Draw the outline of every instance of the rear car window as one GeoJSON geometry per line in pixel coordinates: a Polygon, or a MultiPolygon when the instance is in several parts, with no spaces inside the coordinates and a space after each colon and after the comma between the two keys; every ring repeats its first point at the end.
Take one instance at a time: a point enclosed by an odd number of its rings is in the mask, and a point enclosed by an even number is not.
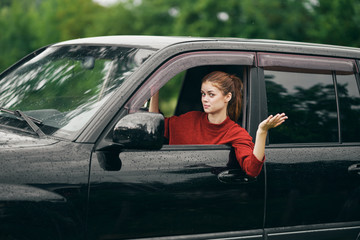
{"type": "Polygon", "coordinates": [[[268,114],[275,114],[279,112],[285,112],[289,117],[287,123],[277,128],[271,130],[269,134],[269,143],[309,143],[330,142],[334,143],[349,142],[359,142],[360,138],[358,133],[360,129],[359,125],[360,113],[360,98],[358,85],[354,71],[356,70],[355,65],[352,60],[343,60],[315,58],[314,62],[312,58],[301,57],[300,62],[296,57],[286,56],[286,61],[277,61],[277,59],[284,60],[276,54],[276,58],[272,59],[270,55],[266,55],[266,59],[261,62],[264,72],[267,95],[268,114]]]}

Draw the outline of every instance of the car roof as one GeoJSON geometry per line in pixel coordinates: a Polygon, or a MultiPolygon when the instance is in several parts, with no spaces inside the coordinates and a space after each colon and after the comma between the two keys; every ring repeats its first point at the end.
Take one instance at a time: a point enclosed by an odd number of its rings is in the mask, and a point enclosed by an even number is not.
{"type": "MultiPolygon", "coordinates": [[[[174,46],[180,44],[194,44],[198,50],[202,46],[209,49],[231,49],[257,51],[288,52],[308,54],[317,54],[331,56],[360,58],[360,48],[324,44],[278,40],[256,39],[235,38],[207,37],[166,36],[133,35],[120,35],[116,36],[104,36],[84,38],[75,39],[57,43],[52,46],[73,45],[115,45],[130,47],[158,50],[163,49],[170,46],[174,46]]],[[[188,48],[186,47],[182,50],[192,50],[193,47],[188,48]]]]}
{"type": "Polygon", "coordinates": [[[133,36],[129,35],[121,35],[117,36],[104,36],[84,38],[75,39],[62,42],[54,44],[54,46],[63,45],[89,44],[90,45],[115,45],[130,46],[142,48],[153,49],[161,49],[174,44],[184,42],[201,41],[205,41],[208,39],[204,38],[187,37],[159,36],[133,35],[133,36]]]}

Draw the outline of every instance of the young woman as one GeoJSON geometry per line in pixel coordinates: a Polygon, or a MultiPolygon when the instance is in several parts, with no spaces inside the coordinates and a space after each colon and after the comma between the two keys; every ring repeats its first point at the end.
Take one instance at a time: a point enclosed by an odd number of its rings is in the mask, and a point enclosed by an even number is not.
{"type": "MultiPolygon", "coordinates": [[[[255,145],[247,131],[236,123],[240,115],[242,102],[242,83],[240,79],[234,75],[218,71],[214,71],[205,76],[202,80],[201,93],[201,99],[204,112],[192,111],[179,116],[175,116],[165,119],[165,137],[169,140],[169,144],[230,144],[235,150],[236,157],[242,169],[250,176],[256,177],[260,172],[265,159],[265,147],[266,137],[269,129],[276,127],[283,123],[288,117],[283,113],[270,116],[259,124],[257,131],[255,145]]],[[[158,92],[151,98],[149,112],[159,112],[158,105],[158,92]]]]}

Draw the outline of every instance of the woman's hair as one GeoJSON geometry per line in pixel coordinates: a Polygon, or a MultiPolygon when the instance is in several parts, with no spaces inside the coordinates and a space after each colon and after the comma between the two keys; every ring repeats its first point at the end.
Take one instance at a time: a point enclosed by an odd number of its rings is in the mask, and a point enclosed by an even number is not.
{"type": "Polygon", "coordinates": [[[227,109],[227,113],[231,120],[237,122],[238,118],[240,117],[242,104],[242,94],[243,84],[240,78],[234,75],[229,74],[221,71],[213,71],[205,76],[202,80],[202,83],[206,82],[210,82],[216,86],[223,94],[224,96],[231,92],[232,97],[228,104],[227,109]]]}

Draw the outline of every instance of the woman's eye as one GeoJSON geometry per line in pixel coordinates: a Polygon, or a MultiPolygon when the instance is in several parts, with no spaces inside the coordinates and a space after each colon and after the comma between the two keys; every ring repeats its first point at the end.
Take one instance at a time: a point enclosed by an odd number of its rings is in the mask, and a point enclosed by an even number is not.
{"type": "Polygon", "coordinates": [[[211,97],[216,96],[214,94],[210,93],[209,96],[211,97]]]}

